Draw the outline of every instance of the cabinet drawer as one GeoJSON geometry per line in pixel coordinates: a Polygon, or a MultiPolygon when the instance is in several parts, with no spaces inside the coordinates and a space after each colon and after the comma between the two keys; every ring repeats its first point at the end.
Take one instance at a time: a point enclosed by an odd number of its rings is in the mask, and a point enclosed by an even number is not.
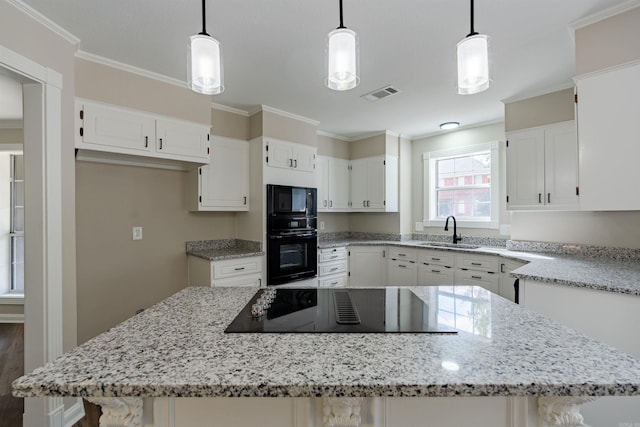
{"type": "Polygon", "coordinates": [[[420,264],[418,271],[418,286],[442,286],[446,285],[451,286],[454,282],[454,269],[450,267],[432,265],[420,264]]]}
{"type": "Polygon", "coordinates": [[[346,273],[348,264],[346,260],[341,261],[318,265],[318,276],[326,276],[341,273],[346,273]]]}
{"type": "Polygon", "coordinates": [[[348,278],[347,274],[340,274],[342,275],[327,277],[329,278],[323,278],[319,279],[318,284],[319,287],[346,287],[348,284],[348,278]]]}
{"type": "Polygon", "coordinates": [[[446,266],[453,267],[455,263],[455,254],[451,252],[444,251],[430,250],[422,250],[419,255],[419,259],[421,263],[429,265],[433,265],[446,266]]]}
{"type": "Polygon", "coordinates": [[[479,286],[495,293],[499,293],[499,275],[488,272],[475,271],[461,270],[457,270],[455,276],[455,285],[462,285],[479,286]]]}
{"type": "Polygon", "coordinates": [[[224,278],[261,272],[262,261],[261,257],[250,257],[246,258],[240,258],[236,259],[212,262],[212,277],[214,280],[224,278]]]}
{"type": "Polygon", "coordinates": [[[318,254],[318,263],[329,262],[345,259],[347,258],[347,251],[345,247],[341,247],[339,248],[333,248],[321,249],[318,254]]]}
{"type": "Polygon", "coordinates": [[[389,257],[396,260],[417,261],[417,254],[416,250],[407,248],[389,247],[389,257]]]}
{"type": "Polygon", "coordinates": [[[261,286],[262,282],[262,278],[260,274],[253,274],[249,275],[246,275],[212,281],[212,287],[255,287],[257,288],[261,286]]]}
{"type": "Polygon", "coordinates": [[[470,256],[464,255],[460,261],[458,267],[470,270],[479,270],[484,271],[499,272],[499,264],[498,260],[493,257],[474,256],[470,256]]]}

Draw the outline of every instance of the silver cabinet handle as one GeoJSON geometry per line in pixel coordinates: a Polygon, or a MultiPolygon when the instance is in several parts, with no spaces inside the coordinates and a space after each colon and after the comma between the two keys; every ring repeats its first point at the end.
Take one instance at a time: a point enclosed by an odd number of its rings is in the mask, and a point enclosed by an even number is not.
{"type": "Polygon", "coordinates": [[[323,206],[326,207],[327,207],[327,200],[323,200],[323,206]]]}

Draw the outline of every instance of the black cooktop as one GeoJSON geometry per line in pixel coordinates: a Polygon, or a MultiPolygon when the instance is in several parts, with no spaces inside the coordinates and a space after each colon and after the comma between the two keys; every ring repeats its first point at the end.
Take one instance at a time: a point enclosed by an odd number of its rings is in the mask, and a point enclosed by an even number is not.
{"type": "Polygon", "coordinates": [[[263,289],[257,292],[227,328],[225,333],[458,333],[455,329],[437,324],[437,317],[434,310],[407,288],[388,287],[377,289],[351,288],[331,288],[277,289],[271,305],[262,315],[257,317],[252,315],[252,307],[265,292],[263,289]]]}

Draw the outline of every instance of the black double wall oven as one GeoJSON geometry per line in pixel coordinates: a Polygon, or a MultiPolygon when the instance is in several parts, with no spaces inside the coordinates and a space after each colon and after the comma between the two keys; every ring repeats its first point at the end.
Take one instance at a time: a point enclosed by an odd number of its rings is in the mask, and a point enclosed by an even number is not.
{"type": "Polygon", "coordinates": [[[317,189],[313,188],[286,186],[267,184],[267,285],[278,285],[317,276],[317,189]]]}

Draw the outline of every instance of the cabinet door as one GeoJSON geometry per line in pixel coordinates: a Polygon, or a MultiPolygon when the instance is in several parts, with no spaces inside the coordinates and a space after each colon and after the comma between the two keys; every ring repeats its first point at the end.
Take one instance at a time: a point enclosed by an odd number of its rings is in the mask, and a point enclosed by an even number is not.
{"type": "Polygon", "coordinates": [[[349,210],[350,192],[350,180],[349,161],[344,159],[331,158],[329,162],[328,174],[329,180],[329,189],[330,209],[335,210],[349,210]]]}
{"type": "Polygon", "coordinates": [[[544,129],[538,128],[509,134],[507,152],[507,194],[508,200],[507,205],[508,209],[536,209],[543,206],[544,180],[544,129]]]}
{"type": "Polygon", "coordinates": [[[362,211],[367,210],[366,204],[367,198],[367,163],[366,159],[358,159],[351,162],[351,207],[353,211],[362,211]]]}
{"type": "Polygon", "coordinates": [[[306,172],[312,172],[315,170],[316,152],[316,148],[309,146],[300,145],[296,145],[292,148],[293,168],[296,170],[306,172]]]}
{"type": "Polygon", "coordinates": [[[384,287],[386,284],[386,272],[385,251],[384,247],[370,246],[372,247],[352,247],[349,251],[349,267],[350,271],[349,284],[354,287],[384,287]]]}
{"type": "Polygon", "coordinates": [[[249,143],[245,141],[215,137],[212,146],[211,163],[200,168],[199,203],[200,210],[224,210],[245,211],[249,209],[248,199],[249,193],[249,143]]]}
{"type": "Polygon", "coordinates": [[[637,162],[640,157],[640,110],[638,102],[640,98],[640,63],[606,72],[602,72],[588,77],[576,79],[578,94],[577,112],[580,165],[580,207],[584,210],[640,210],[640,169],[637,162]]]}
{"type": "Polygon", "coordinates": [[[385,186],[386,188],[385,174],[386,170],[384,156],[380,157],[374,157],[366,159],[367,169],[367,207],[371,209],[381,210],[385,210],[385,186]]]}
{"type": "Polygon", "coordinates": [[[545,130],[545,204],[551,207],[559,208],[564,207],[576,207],[578,203],[577,189],[578,185],[578,157],[575,124],[572,120],[569,124],[550,128],[545,130]]]}
{"type": "Polygon", "coordinates": [[[153,117],[115,108],[97,105],[82,105],[83,125],[82,143],[92,144],[138,151],[141,154],[152,151],[155,138],[155,121],[153,117]]]}
{"type": "Polygon", "coordinates": [[[292,150],[292,146],[288,143],[283,141],[273,140],[269,140],[267,145],[268,149],[268,160],[267,162],[268,166],[282,168],[291,168],[293,165],[292,150]]]}
{"type": "Polygon", "coordinates": [[[173,157],[180,156],[203,159],[209,158],[209,127],[195,125],[195,124],[165,119],[158,119],[156,122],[156,149],[157,153],[169,155],[173,157]]]}
{"type": "Polygon", "coordinates": [[[329,209],[329,169],[330,158],[323,156],[318,156],[316,160],[317,194],[317,205],[318,211],[323,212],[328,211],[329,209]]]}
{"type": "Polygon", "coordinates": [[[390,260],[387,267],[388,269],[388,275],[387,286],[416,286],[417,282],[417,265],[415,261],[395,260],[390,260]]]}

